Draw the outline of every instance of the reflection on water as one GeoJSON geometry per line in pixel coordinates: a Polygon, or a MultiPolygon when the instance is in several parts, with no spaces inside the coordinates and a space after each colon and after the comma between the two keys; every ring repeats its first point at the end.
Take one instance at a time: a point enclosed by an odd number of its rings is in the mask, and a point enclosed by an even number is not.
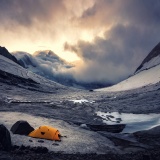
{"type": "Polygon", "coordinates": [[[121,132],[126,133],[132,133],[136,131],[145,130],[152,128],[156,126],[160,125],[160,114],[140,114],[126,113],[110,112],[106,112],[106,113],[98,111],[97,113],[96,111],[97,116],[100,116],[102,119],[104,123],[109,124],[118,124],[116,123],[122,124],[126,124],[126,126],[124,130],[121,132]]]}

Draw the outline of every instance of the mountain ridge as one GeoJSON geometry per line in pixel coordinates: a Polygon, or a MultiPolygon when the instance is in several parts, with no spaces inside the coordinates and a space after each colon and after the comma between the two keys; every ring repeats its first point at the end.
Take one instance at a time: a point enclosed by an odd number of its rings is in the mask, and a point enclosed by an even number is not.
{"type": "Polygon", "coordinates": [[[20,65],[20,64],[16,58],[15,56],[10,53],[9,52],[5,47],[0,46],[0,55],[1,55],[11,60],[20,65]]]}
{"type": "Polygon", "coordinates": [[[158,83],[160,82],[160,71],[159,73],[160,67],[160,43],[158,43],[144,59],[141,64],[136,70],[134,74],[128,78],[110,87],[99,89],[96,90],[99,91],[111,91],[109,92],[121,91],[130,90],[147,86],[158,83]]]}
{"type": "MultiPolygon", "coordinates": [[[[148,62],[152,60],[154,58],[158,56],[160,56],[160,41],[149,53],[146,57],[142,62],[138,68],[136,69],[135,74],[141,70],[142,70],[143,66],[148,62]]],[[[149,69],[148,67],[147,69],[149,69]]],[[[159,62],[160,64],[160,61],[159,62]]]]}

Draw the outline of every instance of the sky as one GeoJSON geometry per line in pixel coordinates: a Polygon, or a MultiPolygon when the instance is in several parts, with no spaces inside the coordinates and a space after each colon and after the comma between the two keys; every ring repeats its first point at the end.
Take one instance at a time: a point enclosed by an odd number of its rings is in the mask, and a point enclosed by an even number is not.
{"type": "Polygon", "coordinates": [[[10,52],[17,51],[24,51],[32,54],[38,50],[51,50],[59,56],[69,62],[77,61],[74,69],[66,71],[73,74],[74,78],[79,80],[89,82],[95,81],[99,82],[106,81],[115,83],[120,81],[126,77],[132,74],[151,50],[160,40],[160,34],[159,30],[160,26],[160,0],[0,0],[0,46],[5,46],[10,52]]]}

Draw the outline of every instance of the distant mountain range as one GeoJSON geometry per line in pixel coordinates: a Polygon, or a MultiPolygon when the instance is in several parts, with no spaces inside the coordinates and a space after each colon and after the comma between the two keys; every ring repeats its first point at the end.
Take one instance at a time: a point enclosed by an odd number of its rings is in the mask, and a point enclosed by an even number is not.
{"type": "Polygon", "coordinates": [[[17,58],[18,62],[19,63],[25,68],[33,72],[46,78],[56,82],[62,84],[66,86],[84,89],[88,89],[99,88],[111,85],[107,83],[96,83],[98,82],[93,83],[81,82],[77,81],[69,71],[70,69],[76,67],[72,64],[67,62],[54,53],[53,51],[49,50],[45,50],[43,51],[37,51],[32,55],[28,53],[24,52],[13,52],[12,54],[17,58]]]}
{"type": "Polygon", "coordinates": [[[101,88],[107,86],[111,85],[112,84],[104,83],[100,83],[94,82],[90,83],[80,82],[75,79],[72,74],[69,74],[69,72],[65,72],[68,70],[74,67],[75,67],[75,65],[67,62],[58,56],[52,51],[50,50],[38,51],[36,52],[32,55],[28,53],[24,52],[16,51],[18,52],[9,53],[7,49],[4,47],[0,47],[0,55],[1,55],[7,58],[12,61],[31,72],[41,76],[65,86],[78,88],[85,89],[101,88]]]}
{"type": "Polygon", "coordinates": [[[16,58],[9,53],[4,47],[0,47],[0,82],[9,84],[10,85],[17,86],[21,88],[25,88],[25,89],[38,91],[43,92],[49,92],[54,93],[52,92],[57,92],[57,90],[64,90],[62,91],[68,90],[68,87],[62,85],[53,81],[51,81],[26,69],[20,65],[16,58]]]}
{"type": "MultiPolygon", "coordinates": [[[[65,70],[75,67],[75,66],[69,63],[62,59],[53,52],[49,50],[35,52],[33,55],[25,52],[15,52],[11,54],[8,51],[5,47],[0,47],[0,71],[1,81],[5,81],[3,79],[7,73],[15,75],[25,79],[31,79],[37,83],[54,84],[54,86],[60,86],[62,87],[66,86],[78,88],[89,89],[102,88],[111,84],[105,83],[102,84],[98,83],[91,83],[77,82],[72,75],[65,74],[65,70]],[[45,80],[45,77],[53,82],[45,80]]],[[[109,87],[99,90],[116,91],[123,90],[127,90],[135,88],[142,87],[146,85],[154,84],[160,81],[160,44],[159,42],[142,62],[135,72],[134,75],[123,81],[111,87],[109,87]]],[[[10,78],[10,75],[7,76],[10,78]]]]}

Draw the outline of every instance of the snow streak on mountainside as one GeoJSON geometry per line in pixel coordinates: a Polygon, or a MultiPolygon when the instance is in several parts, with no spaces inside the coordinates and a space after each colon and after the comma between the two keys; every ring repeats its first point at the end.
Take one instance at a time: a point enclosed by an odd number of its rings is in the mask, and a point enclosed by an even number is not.
{"type": "Polygon", "coordinates": [[[123,81],[111,87],[100,89],[96,90],[99,91],[120,91],[129,90],[142,87],[145,86],[154,84],[160,82],[160,42],[148,55],[143,61],[142,63],[137,69],[134,75],[123,81]]]}

